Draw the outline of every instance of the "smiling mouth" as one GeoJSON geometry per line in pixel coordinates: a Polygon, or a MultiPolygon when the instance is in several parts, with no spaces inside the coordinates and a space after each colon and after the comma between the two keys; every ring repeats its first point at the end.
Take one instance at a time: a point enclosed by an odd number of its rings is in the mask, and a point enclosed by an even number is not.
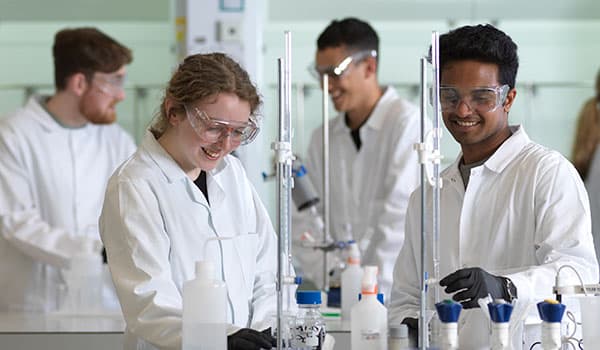
{"type": "Polygon", "coordinates": [[[214,160],[218,159],[220,155],[220,152],[214,152],[210,151],[207,149],[203,147],[202,148],[202,149],[205,154],[209,159],[214,160]]]}
{"type": "Polygon", "coordinates": [[[331,99],[335,101],[336,100],[340,98],[343,94],[341,91],[335,91],[330,94],[331,99]]]}
{"type": "Polygon", "coordinates": [[[454,120],[454,124],[455,122],[458,126],[465,127],[469,127],[474,126],[478,124],[478,122],[474,121],[468,121],[454,120]]]}

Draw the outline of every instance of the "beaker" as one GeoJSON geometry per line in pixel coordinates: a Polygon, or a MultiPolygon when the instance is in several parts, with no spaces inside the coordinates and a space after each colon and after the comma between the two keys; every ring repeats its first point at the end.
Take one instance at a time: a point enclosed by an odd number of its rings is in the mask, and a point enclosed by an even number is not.
{"type": "Polygon", "coordinates": [[[578,298],[580,303],[582,327],[582,335],[584,348],[591,348],[600,344],[600,332],[598,332],[598,324],[600,324],[600,296],[584,296],[578,298]]]}

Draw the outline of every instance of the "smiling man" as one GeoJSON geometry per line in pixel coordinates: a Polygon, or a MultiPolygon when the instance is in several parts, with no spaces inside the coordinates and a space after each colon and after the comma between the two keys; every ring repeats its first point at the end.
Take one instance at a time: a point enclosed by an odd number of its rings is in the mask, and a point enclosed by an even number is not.
{"type": "MultiPolygon", "coordinates": [[[[329,123],[330,150],[330,169],[331,233],[335,240],[356,240],[360,247],[363,265],[379,265],[379,289],[388,297],[391,286],[393,264],[404,239],[404,218],[409,195],[418,186],[419,176],[417,154],[413,149],[413,144],[419,142],[420,124],[418,109],[405,99],[400,98],[392,86],[380,86],[377,75],[380,54],[378,35],[368,23],[355,18],[333,20],[318,38],[315,64],[310,67],[313,75],[320,80],[325,73],[329,78],[328,92],[339,115],[329,123]]],[[[307,169],[309,177],[322,199],[323,154],[322,141],[323,127],[314,131],[307,154],[307,169]]],[[[294,250],[306,277],[319,283],[322,279],[322,254],[299,246],[294,250]]],[[[294,232],[301,233],[309,226],[303,223],[311,220],[302,215],[294,216],[294,232]]]]}
{"type": "Polygon", "coordinates": [[[115,107],[125,96],[123,85],[126,74],[125,66],[133,60],[130,50],[103,33],[93,28],[62,29],[56,34],[53,47],[55,84],[56,92],[51,96],[34,96],[20,109],[0,122],[0,291],[0,310],[52,311],[59,307],[60,291],[64,289],[61,269],[69,266],[71,257],[85,247],[101,245],[97,226],[106,184],[114,169],[135,151],[135,146],[131,137],[117,124],[115,107]]]}
{"type": "MultiPolygon", "coordinates": [[[[567,264],[577,269],[586,283],[595,283],[598,269],[591,233],[590,213],[586,191],[574,167],[561,155],[530,140],[522,126],[509,126],[508,115],[517,95],[515,84],[518,66],[517,46],[506,34],[490,25],[463,26],[440,37],[440,57],[441,77],[440,100],[444,124],[463,150],[455,162],[442,172],[440,240],[440,284],[443,290],[442,299],[451,298],[463,305],[459,326],[459,349],[489,349],[488,323],[483,312],[478,309],[477,299],[489,296],[511,302],[518,297],[514,317],[526,316],[526,308],[546,298],[552,298],[552,289],[558,268],[567,264]]],[[[395,266],[389,322],[404,323],[416,331],[419,306],[421,212],[420,191],[415,191],[411,197],[407,214],[406,239],[395,266]]],[[[523,339],[518,331],[512,340],[514,349],[522,349],[523,339]]],[[[531,345],[531,328],[524,335],[526,349],[531,345]]],[[[428,242],[432,242],[432,231],[429,223],[426,229],[428,242]]],[[[566,274],[564,282],[571,285],[577,283],[566,274]]],[[[431,213],[432,202],[427,201],[427,214],[431,213]]],[[[431,277],[431,260],[426,267],[431,277]]],[[[535,307],[530,315],[538,319],[535,307]]],[[[431,247],[427,247],[429,258],[432,253],[431,247]]]]}

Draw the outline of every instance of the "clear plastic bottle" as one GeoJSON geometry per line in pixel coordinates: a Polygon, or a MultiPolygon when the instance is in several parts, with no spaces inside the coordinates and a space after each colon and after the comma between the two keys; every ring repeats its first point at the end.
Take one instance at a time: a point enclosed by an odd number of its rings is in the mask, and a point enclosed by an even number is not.
{"type": "Polygon", "coordinates": [[[458,349],[459,344],[458,331],[458,322],[462,309],[462,305],[450,299],[446,299],[444,301],[436,303],[435,307],[438,315],[439,321],[437,325],[438,329],[437,334],[433,340],[435,345],[436,346],[443,350],[453,350],[458,349]]]}
{"type": "Polygon", "coordinates": [[[562,345],[561,328],[561,322],[566,306],[555,300],[547,299],[542,302],[538,302],[537,306],[540,317],[543,321],[542,324],[541,343],[543,350],[560,350],[562,345]]]}
{"type": "Polygon", "coordinates": [[[291,344],[293,350],[321,350],[325,336],[325,323],[320,311],[321,299],[321,291],[297,291],[296,295],[298,307],[298,313],[293,324],[292,339],[291,344]]]}
{"type": "Polygon", "coordinates": [[[360,301],[352,307],[351,316],[351,346],[352,350],[383,350],[387,349],[387,309],[377,299],[377,266],[365,266],[361,285],[362,297],[360,301]]]}
{"type": "Polygon", "coordinates": [[[491,350],[513,350],[509,332],[509,327],[510,317],[513,309],[513,305],[508,303],[502,299],[497,299],[487,305],[492,323],[491,337],[490,338],[491,350]]]}
{"type": "Polygon", "coordinates": [[[98,306],[100,300],[102,300],[102,290],[103,286],[102,271],[103,268],[102,257],[96,246],[96,242],[92,239],[82,239],[82,246],[80,250],[70,258],[70,266],[63,272],[67,287],[67,294],[66,299],[62,305],[61,312],[75,314],[93,314],[99,312],[102,308],[98,306]]]}
{"type": "Polygon", "coordinates": [[[388,332],[388,350],[405,350],[410,349],[410,345],[409,338],[408,328],[406,324],[398,324],[394,325],[390,325],[388,332]]]}
{"type": "Polygon", "coordinates": [[[351,309],[358,301],[358,296],[361,290],[361,281],[363,273],[363,269],[360,265],[360,254],[357,243],[353,240],[349,242],[349,252],[345,269],[341,275],[341,290],[342,294],[341,305],[341,316],[343,320],[350,320],[351,309]]]}
{"type": "Polygon", "coordinates": [[[211,261],[197,261],[196,266],[196,278],[184,283],[183,288],[182,350],[225,350],[227,346],[226,329],[227,323],[227,299],[226,286],[224,282],[215,278],[215,267],[211,261]]]}

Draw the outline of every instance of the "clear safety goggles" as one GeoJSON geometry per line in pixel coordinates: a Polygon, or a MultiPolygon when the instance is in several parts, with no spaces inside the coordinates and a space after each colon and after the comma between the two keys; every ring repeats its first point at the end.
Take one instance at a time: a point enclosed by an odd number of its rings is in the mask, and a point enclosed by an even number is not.
{"type": "Polygon", "coordinates": [[[109,74],[101,73],[96,73],[92,81],[93,84],[103,93],[112,97],[116,97],[124,92],[124,86],[126,78],[126,75],[109,74]]]}
{"type": "Polygon", "coordinates": [[[312,63],[308,68],[310,75],[321,82],[323,75],[327,74],[330,79],[337,79],[341,78],[344,74],[348,72],[351,65],[351,63],[359,63],[370,57],[377,57],[377,51],[373,50],[362,50],[364,51],[359,51],[352,54],[343,59],[338,65],[334,66],[317,66],[316,63],[312,63]]]}
{"type": "Polygon", "coordinates": [[[186,115],[192,127],[204,142],[209,143],[214,143],[228,136],[233,144],[244,145],[252,142],[259,132],[258,122],[256,116],[250,116],[248,122],[243,122],[229,121],[210,117],[207,113],[196,107],[185,106],[186,115]]]}
{"type": "Polygon", "coordinates": [[[467,90],[467,91],[448,86],[444,86],[440,87],[440,94],[439,98],[442,112],[455,112],[461,102],[465,103],[470,108],[468,109],[482,113],[491,112],[503,105],[510,89],[508,84],[495,87],[478,87],[467,90]]]}

